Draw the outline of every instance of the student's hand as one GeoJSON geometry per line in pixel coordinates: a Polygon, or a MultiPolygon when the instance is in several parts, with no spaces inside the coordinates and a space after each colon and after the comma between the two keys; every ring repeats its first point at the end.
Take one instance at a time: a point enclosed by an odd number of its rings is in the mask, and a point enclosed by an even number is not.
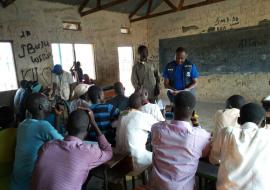
{"type": "Polygon", "coordinates": [[[172,92],[173,96],[176,96],[178,92],[179,91],[174,91],[172,92]]]}
{"type": "Polygon", "coordinates": [[[182,91],[180,90],[176,90],[171,93],[175,96],[182,91]]]}
{"type": "Polygon", "coordinates": [[[54,110],[54,114],[55,112],[56,116],[59,116],[63,114],[64,110],[64,108],[60,106],[55,106],[57,107],[53,108],[54,110]]]}

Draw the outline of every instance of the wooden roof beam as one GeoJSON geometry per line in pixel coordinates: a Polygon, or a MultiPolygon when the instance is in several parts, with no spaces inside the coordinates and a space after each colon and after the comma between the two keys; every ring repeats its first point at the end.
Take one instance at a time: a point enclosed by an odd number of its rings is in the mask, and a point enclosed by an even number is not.
{"type": "Polygon", "coordinates": [[[99,8],[100,8],[101,4],[101,0],[97,0],[97,4],[96,7],[99,8]]]}
{"type": "Polygon", "coordinates": [[[147,14],[145,15],[149,15],[151,11],[152,5],[153,0],[149,0],[147,11],[147,14]]]}
{"type": "Polygon", "coordinates": [[[5,8],[14,2],[16,1],[14,0],[0,0],[1,3],[3,8],[5,8]]]}
{"type": "Polygon", "coordinates": [[[181,10],[183,8],[185,0],[181,0],[179,1],[178,10],[181,10]]]}
{"type": "Polygon", "coordinates": [[[90,14],[106,9],[112,7],[116,5],[127,1],[128,0],[116,0],[112,1],[108,3],[101,5],[99,6],[101,7],[97,7],[83,12],[80,12],[80,14],[82,17],[87,15],[90,14]]]}
{"type": "Polygon", "coordinates": [[[144,4],[148,1],[146,0],[141,0],[140,4],[135,8],[133,12],[130,13],[129,17],[130,19],[137,13],[140,8],[144,6],[144,4]]]}
{"type": "Polygon", "coordinates": [[[169,0],[163,0],[167,5],[171,7],[171,9],[177,10],[177,7],[169,0]]]}
{"type": "Polygon", "coordinates": [[[210,0],[212,1],[207,0],[205,1],[189,5],[184,6],[180,9],[173,9],[156,13],[149,15],[143,16],[138,18],[132,19],[130,19],[130,22],[134,22],[147,19],[163,15],[173,13],[179,11],[181,11],[191,9],[193,8],[205,6],[211,4],[220,2],[225,1],[227,0],[210,0]]]}
{"type": "Polygon", "coordinates": [[[91,0],[84,0],[81,4],[78,9],[79,13],[83,12],[82,11],[89,2],[91,0]]]}

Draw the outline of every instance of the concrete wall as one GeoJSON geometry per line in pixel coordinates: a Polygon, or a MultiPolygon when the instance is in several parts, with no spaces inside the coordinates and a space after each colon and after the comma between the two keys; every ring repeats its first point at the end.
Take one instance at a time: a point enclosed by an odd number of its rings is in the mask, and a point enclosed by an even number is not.
{"type": "MultiPolygon", "coordinates": [[[[0,40],[9,40],[13,41],[18,80],[22,80],[21,71],[29,68],[38,67],[39,75],[46,67],[52,67],[52,60],[50,43],[91,43],[95,44],[96,67],[97,77],[100,84],[111,84],[118,79],[118,67],[117,46],[130,45],[136,48],[140,44],[149,44],[150,59],[158,64],[159,59],[158,54],[158,45],[159,39],[189,35],[205,32],[212,26],[217,30],[227,30],[233,28],[237,28],[256,25],[261,21],[265,19],[270,19],[270,0],[231,0],[202,7],[153,18],[146,21],[137,22],[130,24],[126,14],[103,11],[81,18],[77,11],[77,7],[43,1],[33,0],[17,0],[15,3],[4,9],[0,6],[0,40]],[[81,21],[82,31],[68,31],[62,29],[62,21],[81,21]],[[30,47],[30,52],[23,53],[22,46],[35,45],[43,42],[43,48],[37,49],[33,52],[30,47]],[[121,26],[127,26],[131,27],[131,34],[127,35],[120,34],[119,30],[121,26]],[[230,20],[224,23],[219,22],[221,19],[230,20]],[[34,60],[41,55],[42,59],[41,61],[34,60]],[[187,31],[183,31],[183,27],[188,27],[187,31]],[[24,31],[25,37],[21,36],[24,31]]],[[[241,94],[252,100],[259,100],[269,93],[269,86],[270,74],[257,73],[253,74],[238,75],[234,74],[230,75],[218,75],[201,77],[197,89],[198,99],[204,101],[222,101],[232,94],[241,94]]],[[[44,75],[45,81],[42,76],[38,77],[45,86],[50,80],[49,70],[45,70],[44,75]]],[[[191,3],[198,2],[198,0],[186,0],[187,3],[191,3]]],[[[167,8],[164,4],[157,8],[160,10],[167,8]]]]}
{"type": "MultiPolygon", "coordinates": [[[[207,6],[197,8],[153,18],[148,20],[148,39],[151,57],[158,62],[159,56],[159,39],[190,35],[198,34],[203,32],[207,32],[210,27],[214,27],[215,30],[227,30],[231,29],[257,25],[261,21],[265,19],[270,19],[270,0],[227,0],[224,2],[218,3],[207,6]],[[184,32],[182,27],[187,27],[184,32]],[[225,18],[226,22],[222,22],[225,18]]],[[[256,73],[258,74],[245,74],[240,76],[236,74],[226,75],[214,75],[200,78],[197,90],[198,99],[204,101],[212,101],[223,102],[228,97],[233,94],[241,94],[250,100],[261,100],[261,98],[269,94],[269,86],[270,74],[256,73]]],[[[157,9],[162,10],[167,9],[165,4],[163,4],[157,9]]],[[[187,5],[198,1],[193,0],[186,0],[187,5]]]]}
{"type": "MultiPolygon", "coordinates": [[[[47,86],[51,79],[49,70],[44,70],[44,78],[41,75],[44,68],[52,67],[53,63],[50,43],[93,43],[95,46],[96,68],[96,73],[99,84],[110,84],[118,80],[118,66],[117,47],[123,45],[128,45],[136,47],[139,44],[147,42],[147,21],[130,24],[128,19],[128,15],[124,14],[104,11],[81,18],[77,12],[78,7],[43,1],[33,0],[17,0],[15,3],[4,9],[0,6],[0,40],[9,40],[13,42],[15,62],[17,70],[18,80],[22,80],[21,70],[37,67],[40,75],[39,80],[47,86]],[[77,21],[81,22],[82,31],[70,31],[62,29],[62,21],[77,21]],[[130,26],[132,31],[130,35],[120,34],[120,26],[130,26]],[[40,44],[40,48],[34,50],[32,47],[40,44]],[[29,52],[22,49],[24,46],[29,48],[29,52]],[[38,60],[40,55],[42,60],[38,60]]],[[[27,78],[31,78],[31,71],[27,78]]]]}

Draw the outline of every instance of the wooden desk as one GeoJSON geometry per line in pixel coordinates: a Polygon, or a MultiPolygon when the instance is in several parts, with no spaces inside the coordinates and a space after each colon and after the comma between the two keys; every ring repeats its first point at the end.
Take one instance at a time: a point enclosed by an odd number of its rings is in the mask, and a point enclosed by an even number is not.
{"type": "Polygon", "coordinates": [[[96,168],[91,171],[91,175],[92,175],[99,178],[104,180],[104,189],[107,190],[108,190],[108,182],[111,181],[115,181],[122,178],[124,180],[124,184],[125,188],[127,187],[125,179],[126,174],[132,169],[131,166],[125,163],[129,162],[129,154],[113,154],[113,155],[112,159],[107,162],[96,168]]]}
{"type": "Polygon", "coordinates": [[[204,161],[199,161],[199,163],[196,174],[199,178],[199,189],[201,190],[205,189],[207,190],[211,188],[207,186],[211,182],[212,182],[216,183],[218,174],[218,166],[216,166],[204,161]],[[204,181],[204,186],[203,184],[204,181]]]}

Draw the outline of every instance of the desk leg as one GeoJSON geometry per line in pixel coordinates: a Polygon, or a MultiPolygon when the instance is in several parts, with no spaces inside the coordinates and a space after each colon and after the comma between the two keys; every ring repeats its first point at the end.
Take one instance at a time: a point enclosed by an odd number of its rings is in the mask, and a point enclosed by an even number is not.
{"type": "Polygon", "coordinates": [[[146,174],[147,175],[146,171],[143,171],[142,176],[142,181],[143,185],[146,185],[147,178],[146,174]]]}
{"type": "Polygon", "coordinates": [[[199,190],[203,190],[203,184],[201,176],[199,176],[199,190]]]}
{"type": "Polygon", "coordinates": [[[124,186],[124,190],[127,190],[127,185],[126,176],[124,176],[123,180],[124,186]]]}
{"type": "Polygon", "coordinates": [[[136,185],[135,179],[136,180],[134,176],[132,176],[132,189],[134,190],[136,185]]]}
{"type": "Polygon", "coordinates": [[[108,180],[107,167],[105,167],[104,170],[104,189],[107,190],[108,190],[108,180]]]}

